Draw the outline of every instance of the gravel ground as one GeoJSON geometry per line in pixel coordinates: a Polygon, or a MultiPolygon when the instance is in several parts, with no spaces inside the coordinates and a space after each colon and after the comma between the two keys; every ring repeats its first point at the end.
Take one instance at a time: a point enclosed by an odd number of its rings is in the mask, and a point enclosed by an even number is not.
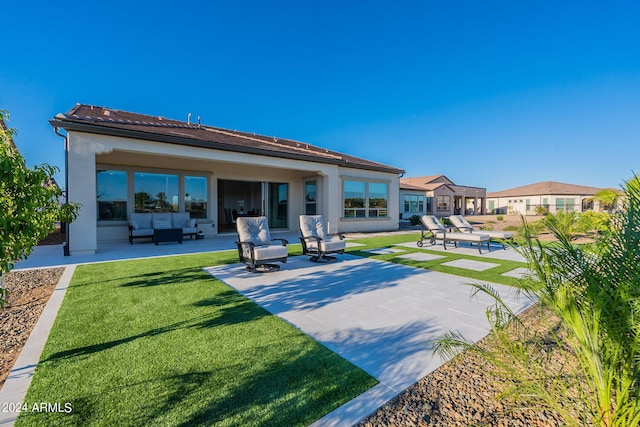
{"type": "Polygon", "coordinates": [[[0,311],[0,361],[0,386],[2,386],[27,340],[31,331],[35,325],[58,282],[65,268],[46,269],[18,271],[11,272],[4,277],[4,286],[7,291],[8,304],[0,311]]]}
{"type": "MultiPolygon", "coordinates": [[[[497,399],[505,389],[503,381],[492,374],[493,368],[484,360],[475,354],[464,353],[459,355],[410,387],[363,420],[357,427],[399,426],[481,426],[504,427],[530,427],[557,426],[565,425],[556,413],[537,409],[522,409],[497,399]]],[[[549,329],[558,327],[558,320],[546,313],[543,321],[538,309],[535,305],[519,316],[525,324],[544,335],[549,329]]],[[[549,364],[551,371],[561,371],[564,358],[551,358],[549,364]]],[[[480,345],[491,345],[490,339],[485,338],[480,345]]],[[[576,406],[575,402],[568,407],[576,406]]]]}

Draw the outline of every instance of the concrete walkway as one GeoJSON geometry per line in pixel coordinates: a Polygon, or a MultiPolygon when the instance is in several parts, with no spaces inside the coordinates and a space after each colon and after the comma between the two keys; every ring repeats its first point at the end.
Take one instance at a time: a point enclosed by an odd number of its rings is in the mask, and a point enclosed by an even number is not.
{"type": "MultiPolygon", "coordinates": [[[[379,380],[378,386],[318,421],[317,426],[350,425],[357,422],[403,390],[440,366],[444,361],[433,353],[432,342],[450,330],[457,330],[470,339],[479,340],[489,332],[485,311],[492,301],[484,295],[471,300],[470,279],[366,258],[343,255],[340,262],[329,264],[312,263],[305,257],[291,257],[279,272],[266,274],[249,273],[239,264],[212,267],[207,269],[209,273],[228,284],[272,313],[279,316],[379,380]]],[[[520,311],[529,305],[529,301],[518,300],[513,288],[492,283],[513,310],[520,311]]]]}

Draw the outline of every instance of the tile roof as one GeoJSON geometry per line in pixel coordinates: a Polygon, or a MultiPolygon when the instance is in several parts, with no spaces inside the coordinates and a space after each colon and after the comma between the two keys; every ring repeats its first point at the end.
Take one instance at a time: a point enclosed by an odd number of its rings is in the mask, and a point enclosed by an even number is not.
{"type": "Polygon", "coordinates": [[[514,197],[540,195],[593,195],[602,190],[602,188],[591,187],[550,181],[545,181],[527,185],[501,191],[487,193],[487,198],[510,197],[514,197]]]}
{"type": "Polygon", "coordinates": [[[159,117],[127,112],[104,107],[78,104],[66,113],[56,115],[50,122],[52,126],[71,130],[125,137],[228,151],[239,152],[332,164],[353,168],[386,172],[398,174],[405,172],[401,169],[315,146],[303,142],[208,126],[159,117]]]}
{"type": "Polygon", "coordinates": [[[445,176],[441,174],[442,175],[423,176],[419,177],[405,178],[401,178],[400,183],[400,188],[404,189],[408,189],[428,191],[432,191],[442,186],[447,184],[443,182],[432,182],[435,180],[445,176]]]}

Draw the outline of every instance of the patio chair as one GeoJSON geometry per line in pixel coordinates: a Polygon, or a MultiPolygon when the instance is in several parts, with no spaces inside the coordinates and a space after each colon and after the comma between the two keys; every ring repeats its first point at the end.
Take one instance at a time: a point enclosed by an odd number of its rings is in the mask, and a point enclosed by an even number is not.
{"type": "Polygon", "coordinates": [[[479,253],[482,254],[481,245],[486,242],[488,252],[490,249],[490,237],[485,234],[477,234],[457,232],[449,232],[438,220],[435,216],[425,215],[421,217],[423,228],[421,235],[421,239],[417,242],[417,247],[423,247],[424,243],[424,240],[429,239],[430,245],[435,245],[437,241],[442,241],[444,249],[447,250],[447,242],[452,242],[457,249],[458,242],[466,242],[472,245],[475,243],[477,244],[479,253]]]}
{"type": "Polygon", "coordinates": [[[323,222],[323,217],[320,215],[299,215],[299,222],[301,234],[300,239],[304,255],[311,255],[310,261],[315,262],[335,262],[338,258],[327,254],[344,254],[346,244],[342,235],[328,235],[325,230],[323,222]]]}
{"type": "Polygon", "coordinates": [[[457,230],[461,232],[465,232],[475,234],[482,234],[489,235],[492,241],[496,241],[502,244],[504,250],[506,248],[505,241],[513,241],[513,232],[502,231],[484,230],[474,231],[473,225],[468,222],[462,215],[453,215],[448,218],[457,230]]]}
{"type": "Polygon", "coordinates": [[[238,240],[236,243],[240,262],[247,264],[247,270],[251,272],[270,272],[279,270],[280,266],[272,263],[277,262],[286,263],[288,254],[287,243],[289,242],[284,239],[272,239],[270,233],[268,226],[267,218],[263,216],[257,217],[238,217],[236,221],[238,240]]]}

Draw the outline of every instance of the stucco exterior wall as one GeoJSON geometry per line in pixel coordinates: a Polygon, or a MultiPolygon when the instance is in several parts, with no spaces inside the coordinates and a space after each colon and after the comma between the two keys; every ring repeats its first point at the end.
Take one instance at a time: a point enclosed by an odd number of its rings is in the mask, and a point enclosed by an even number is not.
{"type": "MultiPolygon", "coordinates": [[[[78,219],[70,225],[70,253],[96,252],[99,242],[109,240],[126,240],[128,235],[128,221],[98,221],[96,193],[96,169],[126,171],[130,177],[136,172],[171,173],[179,176],[196,174],[207,178],[208,208],[207,219],[198,219],[199,229],[214,237],[219,232],[218,193],[218,181],[223,180],[288,183],[288,230],[298,230],[298,216],[304,213],[305,204],[304,195],[305,180],[312,179],[317,182],[318,212],[324,216],[330,233],[364,231],[384,231],[397,229],[399,217],[399,178],[396,174],[364,170],[308,161],[287,159],[270,156],[240,153],[134,139],[75,132],[68,132],[69,144],[69,200],[83,204],[78,219]],[[342,180],[346,177],[388,183],[388,216],[383,218],[354,219],[344,218],[342,180]]],[[[134,208],[133,180],[128,179],[127,212],[132,213],[134,208]]],[[[180,210],[184,209],[184,201],[180,201],[180,210]]]]}

